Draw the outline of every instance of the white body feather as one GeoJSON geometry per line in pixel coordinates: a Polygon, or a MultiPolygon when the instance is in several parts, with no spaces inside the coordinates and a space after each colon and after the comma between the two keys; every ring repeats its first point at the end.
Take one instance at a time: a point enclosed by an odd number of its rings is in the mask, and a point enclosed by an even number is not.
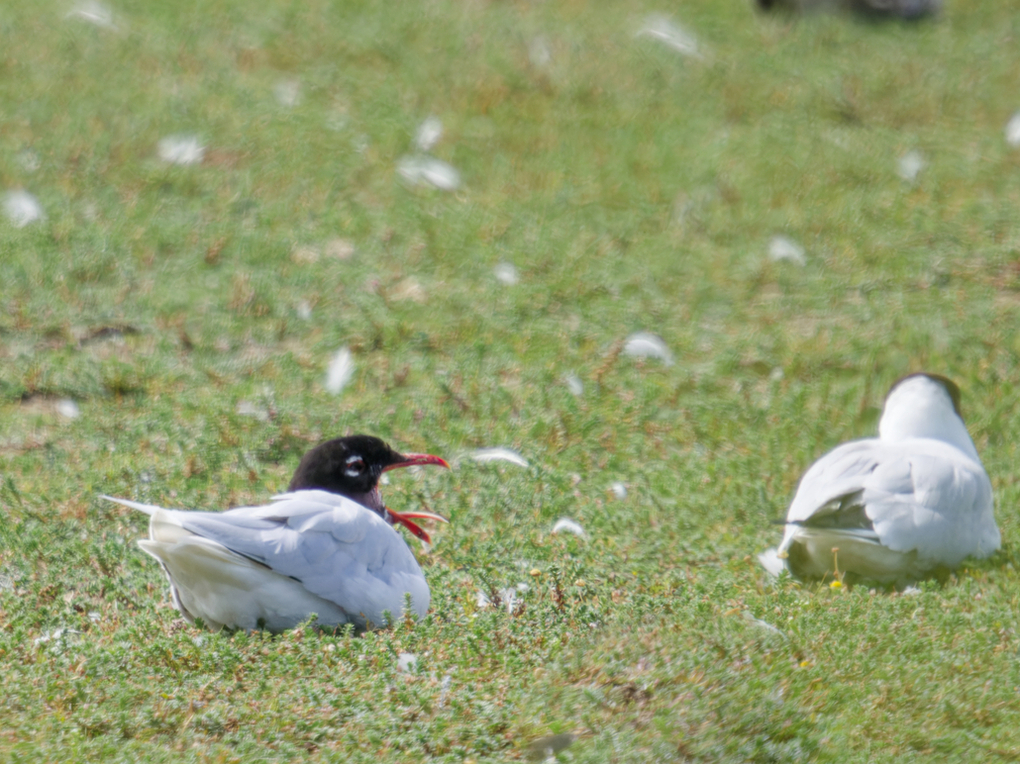
{"type": "Polygon", "coordinates": [[[275,633],[293,627],[316,612],[319,624],[328,626],[352,623],[360,629],[385,625],[387,612],[394,619],[404,614],[406,594],[411,596],[411,612],[421,619],[428,611],[431,593],[416,559],[402,537],[376,513],[340,495],[320,490],[305,490],[277,496],[270,505],[213,512],[170,510],[118,498],[104,497],[150,515],[150,539],[138,541],[143,550],[161,562],[167,572],[175,605],[190,623],[199,617],[211,628],[264,628],[275,633]]]}
{"type": "MultiPolygon", "coordinates": [[[[913,376],[896,385],[887,399],[877,438],[854,441],[839,446],[813,464],[802,479],[788,513],[786,531],[777,554],[797,576],[813,577],[833,576],[837,570],[880,581],[902,583],[921,577],[939,567],[956,568],[967,556],[987,557],[999,548],[1001,540],[994,516],[991,484],[963,422],[957,414],[947,390],[938,382],[925,376],[913,376]]],[[[774,568],[775,557],[764,555],[762,562],[774,568]]]]}

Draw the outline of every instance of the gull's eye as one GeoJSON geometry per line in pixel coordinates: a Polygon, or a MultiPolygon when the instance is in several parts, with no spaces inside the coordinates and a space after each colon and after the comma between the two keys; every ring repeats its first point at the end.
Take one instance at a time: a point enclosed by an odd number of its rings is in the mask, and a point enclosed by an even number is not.
{"type": "Polygon", "coordinates": [[[366,472],[366,466],[364,460],[359,456],[352,456],[347,458],[345,465],[345,473],[348,477],[355,478],[360,477],[366,472]]]}

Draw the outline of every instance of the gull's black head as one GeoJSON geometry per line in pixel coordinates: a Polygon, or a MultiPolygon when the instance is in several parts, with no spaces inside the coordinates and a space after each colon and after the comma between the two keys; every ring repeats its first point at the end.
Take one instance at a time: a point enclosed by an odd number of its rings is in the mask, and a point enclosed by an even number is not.
{"type": "Polygon", "coordinates": [[[296,471],[289,486],[288,491],[319,489],[347,497],[375,511],[384,517],[389,517],[378,491],[378,482],[383,472],[393,468],[429,464],[450,467],[442,458],[426,454],[402,454],[395,451],[379,438],[366,435],[355,435],[331,440],[317,446],[305,454],[296,471]]]}

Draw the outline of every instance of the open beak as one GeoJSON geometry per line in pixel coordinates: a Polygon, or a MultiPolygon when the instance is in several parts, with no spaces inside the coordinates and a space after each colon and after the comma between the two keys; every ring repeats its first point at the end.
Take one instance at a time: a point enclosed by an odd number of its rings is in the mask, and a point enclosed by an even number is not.
{"type": "MultiPolygon", "coordinates": [[[[421,519],[427,519],[447,523],[447,519],[437,514],[423,511],[413,511],[400,513],[386,507],[389,517],[393,523],[398,523],[406,528],[415,536],[427,544],[431,544],[431,539],[428,533],[410,518],[421,519]]],[[[383,468],[384,472],[392,469],[413,466],[419,466],[432,465],[450,469],[450,465],[440,457],[428,454],[408,453],[402,455],[402,461],[390,464],[383,468]]]]}
{"type": "Polygon", "coordinates": [[[429,533],[409,518],[428,519],[448,523],[447,519],[437,514],[422,511],[414,512],[399,513],[392,510],[387,507],[386,510],[393,522],[401,524],[406,528],[415,536],[426,543],[431,545],[431,539],[429,533]]]}

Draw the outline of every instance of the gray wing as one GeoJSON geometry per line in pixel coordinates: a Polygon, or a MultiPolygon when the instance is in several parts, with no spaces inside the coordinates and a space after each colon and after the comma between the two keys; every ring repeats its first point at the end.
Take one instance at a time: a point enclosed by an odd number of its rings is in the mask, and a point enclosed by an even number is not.
{"type": "MultiPolygon", "coordinates": [[[[231,551],[301,583],[308,591],[339,606],[352,615],[362,614],[377,625],[383,623],[383,611],[397,617],[405,608],[405,593],[411,593],[413,611],[421,617],[427,612],[430,599],[429,590],[417,561],[402,537],[376,513],[346,498],[323,491],[300,491],[275,497],[273,503],[265,506],[240,508],[222,512],[176,511],[166,510],[181,527],[199,536],[215,541],[231,551]]],[[[151,514],[155,508],[116,500],[151,514]]]]}
{"type": "Polygon", "coordinates": [[[959,564],[967,555],[988,556],[1000,546],[1000,535],[994,520],[991,484],[982,466],[948,444],[928,439],[912,439],[896,443],[885,443],[875,438],[845,443],[817,461],[804,476],[789,510],[787,531],[780,551],[787,549],[799,527],[825,528],[878,542],[894,551],[907,552],[916,550],[920,558],[951,566],[959,564]]]}

